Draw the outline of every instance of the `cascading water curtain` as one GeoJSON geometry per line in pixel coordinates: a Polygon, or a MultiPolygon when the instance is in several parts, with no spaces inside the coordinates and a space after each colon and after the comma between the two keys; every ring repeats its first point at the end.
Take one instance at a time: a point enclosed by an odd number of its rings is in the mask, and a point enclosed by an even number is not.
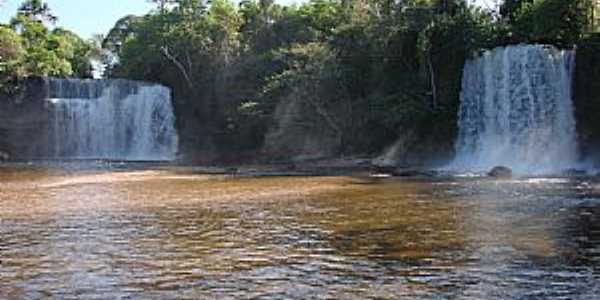
{"type": "Polygon", "coordinates": [[[54,119],[50,127],[50,137],[55,140],[49,156],[61,159],[95,159],[151,161],[164,160],[174,160],[177,154],[178,140],[169,89],[163,86],[148,84],[125,80],[88,80],[66,79],[50,79],[50,108],[53,112],[54,119]]]}
{"type": "Polygon", "coordinates": [[[524,174],[534,174],[558,172],[575,166],[577,158],[577,146],[575,120],[571,95],[571,85],[574,66],[574,51],[559,50],[551,46],[539,45],[520,45],[497,48],[484,53],[479,57],[467,61],[464,68],[459,116],[459,134],[456,144],[456,157],[452,165],[453,169],[465,171],[483,171],[499,165],[509,167],[516,172],[524,174]]]}

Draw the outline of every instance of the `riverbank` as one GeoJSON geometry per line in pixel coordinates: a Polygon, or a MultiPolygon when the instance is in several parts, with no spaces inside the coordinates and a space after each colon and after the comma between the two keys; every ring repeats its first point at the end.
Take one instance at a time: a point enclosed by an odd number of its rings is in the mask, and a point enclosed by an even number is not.
{"type": "Polygon", "coordinates": [[[523,173],[514,172],[509,168],[498,166],[488,170],[457,170],[447,165],[439,166],[399,166],[378,164],[379,160],[362,157],[346,157],[342,158],[263,164],[215,164],[211,165],[191,164],[181,161],[168,162],[150,161],[120,161],[98,160],[40,160],[21,162],[0,162],[0,170],[9,171],[27,170],[31,172],[43,172],[55,175],[86,174],[117,173],[140,171],[162,171],[171,172],[186,176],[199,175],[237,177],[332,177],[340,176],[353,178],[355,183],[374,183],[388,178],[425,179],[464,178],[479,178],[488,177],[492,179],[529,178],[564,178],[595,177],[600,176],[598,169],[590,167],[578,169],[574,168],[555,172],[523,173]]]}

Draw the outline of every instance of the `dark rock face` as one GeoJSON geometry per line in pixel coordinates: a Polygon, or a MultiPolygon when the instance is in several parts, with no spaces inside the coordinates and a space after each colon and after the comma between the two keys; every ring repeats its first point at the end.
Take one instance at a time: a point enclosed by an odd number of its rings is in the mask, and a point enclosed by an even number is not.
{"type": "Polygon", "coordinates": [[[33,158],[41,158],[47,153],[48,137],[47,125],[48,127],[49,113],[45,100],[48,94],[48,86],[46,82],[43,78],[31,78],[21,82],[15,92],[11,94],[0,94],[0,153],[4,153],[4,159],[23,160],[33,158]]]}
{"type": "Polygon", "coordinates": [[[512,171],[510,168],[502,166],[496,166],[498,167],[494,167],[487,175],[491,177],[498,178],[511,178],[512,176],[512,171]]]}
{"type": "Polygon", "coordinates": [[[600,121],[598,117],[600,113],[600,84],[598,84],[598,78],[600,78],[600,34],[595,34],[577,46],[576,62],[573,86],[573,101],[575,108],[576,122],[580,152],[583,159],[595,162],[597,165],[600,161],[600,121]]]}

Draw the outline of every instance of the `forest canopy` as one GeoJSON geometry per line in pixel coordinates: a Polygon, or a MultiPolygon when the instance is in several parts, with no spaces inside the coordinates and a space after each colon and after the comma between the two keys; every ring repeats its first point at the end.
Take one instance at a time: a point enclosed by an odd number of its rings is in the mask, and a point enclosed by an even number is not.
{"type": "Polygon", "coordinates": [[[0,88],[8,89],[21,78],[32,76],[83,77],[92,77],[92,71],[91,60],[94,56],[94,43],[84,40],[73,32],[59,27],[49,29],[59,19],[52,14],[50,7],[42,1],[36,0],[24,1],[9,24],[0,24],[0,88]]]}
{"type": "Polygon", "coordinates": [[[175,0],[171,1],[156,1],[156,11],[144,16],[127,16],[120,20],[106,37],[104,46],[114,52],[118,60],[109,69],[108,76],[141,79],[160,82],[173,87],[186,109],[193,111],[202,124],[214,128],[223,145],[236,144],[260,148],[263,134],[255,133],[266,129],[279,102],[300,99],[319,116],[323,127],[335,132],[339,141],[339,152],[367,152],[378,149],[396,138],[402,130],[418,131],[418,135],[449,141],[454,134],[461,73],[464,60],[481,49],[515,43],[548,43],[570,48],[584,36],[589,26],[589,0],[507,0],[497,12],[472,5],[462,0],[414,0],[402,1],[380,0],[311,0],[300,5],[284,6],[268,0],[244,0],[237,5],[226,0],[203,1],[175,0]]]}

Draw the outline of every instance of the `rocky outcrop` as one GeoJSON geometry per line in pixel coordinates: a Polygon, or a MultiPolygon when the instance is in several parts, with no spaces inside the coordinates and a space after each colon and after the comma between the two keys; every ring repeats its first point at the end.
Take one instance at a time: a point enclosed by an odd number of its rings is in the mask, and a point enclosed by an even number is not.
{"type": "Polygon", "coordinates": [[[511,178],[512,176],[512,171],[510,168],[503,166],[497,166],[493,168],[493,169],[489,171],[487,175],[491,177],[498,178],[511,178]]]}
{"type": "Polygon", "coordinates": [[[325,121],[308,106],[305,101],[291,94],[286,100],[280,102],[275,111],[273,124],[266,136],[263,148],[263,153],[267,156],[273,159],[300,161],[334,156],[340,145],[340,140],[335,131],[329,128],[325,121]]]}

